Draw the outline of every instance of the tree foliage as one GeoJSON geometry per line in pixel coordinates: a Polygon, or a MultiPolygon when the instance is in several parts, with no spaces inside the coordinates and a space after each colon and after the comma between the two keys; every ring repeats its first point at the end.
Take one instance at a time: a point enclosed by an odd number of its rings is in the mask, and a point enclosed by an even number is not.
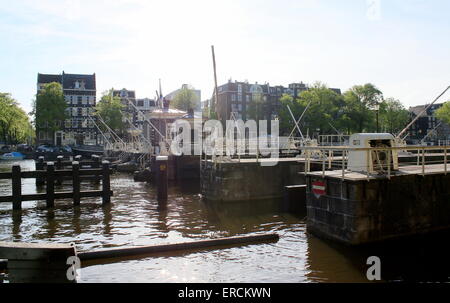
{"type": "Polygon", "coordinates": [[[261,93],[253,93],[250,101],[247,108],[247,119],[252,119],[256,121],[262,120],[266,118],[266,105],[264,101],[263,97],[261,93]]]}
{"type": "Polygon", "coordinates": [[[372,84],[369,83],[364,85],[358,85],[354,86],[344,94],[344,113],[346,116],[346,123],[344,123],[348,133],[355,132],[365,132],[374,131],[376,122],[375,117],[374,107],[383,100],[383,95],[381,91],[372,84]]]}
{"type": "Polygon", "coordinates": [[[66,110],[67,106],[65,101],[61,84],[53,82],[44,85],[43,89],[39,91],[34,102],[32,115],[34,115],[36,129],[43,129],[53,133],[60,130],[67,116],[66,110]]]}
{"type": "MultiPolygon", "coordinates": [[[[336,122],[343,104],[342,96],[331,90],[321,83],[317,82],[308,90],[302,92],[299,97],[295,99],[291,96],[286,94],[282,96],[280,100],[281,106],[279,111],[280,129],[283,134],[289,135],[295,124],[287,107],[288,105],[297,121],[305,111],[305,113],[299,125],[305,133],[309,130],[311,132],[317,132],[321,134],[331,134],[335,133],[334,127],[336,128],[340,126],[336,122]]],[[[296,129],[295,134],[299,135],[296,129]]]]}
{"type": "Polygon", "coordinates": [[[190,89],[187,87],[183,87],[175,96],[171,102],[171,104],[174,108],[185,111],[193,110],[197,108],[198,108],[198,104],[200,101],[197,95],[194,91],[195,90],[190,89]]]}
{"type": "MultiPolygon", "coordinates": [[[[97,103],[95,115],[99,116],[108,126],[110,128],[116,132],[123,133],[125,129],[125,124],[123,120],[123,111],[124,106],[121,102],[120,97],[114,96],[112,90],[103,92],[100,102],[97,103]]],[[[103,123],[99,123],[99,127],[103,130],[107,130],[103,123]]]]}
{"type": "Polygon", "coordinates": [[[379,115],[381,130],[394,134],[398,133],[400,131],[407,125],[409,118],[409,113],[407,109],[403,105],[400,101],[393,98],[386,98],[380,105],[380,110],[379,115]]]}
{"type": "Polygon", "coordinates": [[[435,112],[436,116],[438,119],[443,121],[448,124],[450,124],[450,101],[449,101],[447,102],[446,102],[435,112]]]}
{"type": "MultiPolygon", "coordinates": [[[[405,126],[409,118],[409,114],[400,101],[390,98],[383,100],[383,95],[381,91],[372,84],[358,85],[354,86],[341,95],[330,89],[324,84],[317,82],[307,90],[302,92],[297,99],[289,95],[283,95],[280,99],[281,106],[279,111],[280,125],[280,130],[282,134],[289,135],[295,124],[287,108],[288,104],[296,119],[300,117],[309,103],[309,107],[304,116],[300,124],[301,130],[305,133],[309,130],[310,133],[323,134],[336,134],[336,130],[341,134],[351,134],[359,132],[371,132],[376,130],[376,110],[379,114],[379,120],[380,130],[382,130],[393,133],[397,132],[405,126]]],[[[298,130],[294,132],[298,136],[298,130]]]]}
{"type": "Polygon", "coordinates": [[[15,144],[27,142],[34,135],[34,131],[29,119],[28,115],[20,108],[16,100],[13,99],[10,94],[6,93],[0,93],[0,140],[7,144],[15,144]]]}

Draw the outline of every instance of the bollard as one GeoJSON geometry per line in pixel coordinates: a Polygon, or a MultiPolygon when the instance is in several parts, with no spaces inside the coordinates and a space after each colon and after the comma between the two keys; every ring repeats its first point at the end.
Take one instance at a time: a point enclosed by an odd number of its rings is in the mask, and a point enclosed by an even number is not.
{"type": "Polygon", "coordinates": [[[80,192],[80,178],[79,171],[80,167],[79,162],[75,161],[73,163],[72,161],[73,176],[72,174],[73,192],[73,202],[74,206],[76,206],[80,205],[80,197],[81,199],[80,192]]]}
{"type": "MultiPolygon", "coordinates": [[[[36,171],[43,171],[44,169],[44,156],[39,156],[38,160],[35,164],[36,168],[36,171]]],[[[42,185],[45,183],[43,175],[39,174],[38,174],[36,178],[36,185],[42,185]]]]}
{"type": "Polygon", "coordinates": [[[166,202],[167,200],[168,192],[167,194],[168,186],[168,156],[159,156],[155,158],[157,159],[156,160],[157,190],[157,200],[160,202],[166,202]]]}
{"type": "Polygon", "coordinates": [[[102,164],[102,187],[103,191],[102,198],[102,204],[105,205],[110,203],[111,201],[110,181],[110,172],[109,161],[103,161],[102,164]]]}
{"type": "Polygon", "coordinates": [[[51,208],[54,207],[54,199],[55,201],[54,195],[55,191],[54,190],[54,186],[55,176],[54,171],[55,173],[55,167],[53,162],[48,162],[47,165],[47,172],[46,189],[46,193],[47,197],[46,202],[47,208],[51,208]]]}
{"type": "Polygon", "coordinates": [[[13,165],[12,170],[12,183],[13,209],[16,210],[20,210],[21,208],[21,197],[22,193],[21,184],[21,170],[20,165],[13,165]]]}

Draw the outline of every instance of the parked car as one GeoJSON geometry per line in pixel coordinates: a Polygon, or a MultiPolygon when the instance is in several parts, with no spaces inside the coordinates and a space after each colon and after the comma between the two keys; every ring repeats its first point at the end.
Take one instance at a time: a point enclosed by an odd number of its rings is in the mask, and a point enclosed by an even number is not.
{"type": "Polygon", "coordinates": [[[39,146],[38,146],[36,150],[38,151],[36,152],[53,152],[54,150],[54,146],[46,145],[41,145],[39,146]]]}

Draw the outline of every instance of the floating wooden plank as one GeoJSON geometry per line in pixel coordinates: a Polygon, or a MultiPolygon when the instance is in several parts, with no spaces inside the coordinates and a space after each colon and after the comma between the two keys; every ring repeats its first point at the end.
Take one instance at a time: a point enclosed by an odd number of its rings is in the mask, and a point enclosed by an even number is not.
{"type": "Polygon", "coordinates": [[[171,244],[156,245],[135,247],[104,250],[89,252],[83,252],[78,254],[79,260],[91,260],[111,258],[116,258],[141,255],[156,253],[177,251],[197,249],[206,249],[226,245],[244,245],[261,242],[278,241],[280,235],[276,234],[264,234],[262,235],[242,236],[208,240],[203,240],[190,242],[171,244]]]}

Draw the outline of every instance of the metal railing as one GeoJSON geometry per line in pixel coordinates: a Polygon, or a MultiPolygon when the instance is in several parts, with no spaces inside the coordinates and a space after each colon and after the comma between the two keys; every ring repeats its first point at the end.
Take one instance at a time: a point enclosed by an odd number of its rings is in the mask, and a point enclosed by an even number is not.
{"type": "Polygon", "coordinates": [[[324,146],[341,146],[348,145],[349,140],[350,136],[348,135],[319,135],[318,137],[318,141],[319,145],[324,146]]]}
{"type": "MultiPolygon", "coordinates": [[[[305,152],[305,166],[304,170],[305,174],[310,173],[312,164],[317,164],[321,165],[322,176],[325,177],[327,171],[340,171],[340,178],[343,179],[351,173],[359,173],[359,178],[364,174],[366,179],[385,177],[389,179],[398,172],[403,173],[409,171],[423,176],[427,174],[440,173],[444,173],[445,175],[449,172],[448,167],[448,161],[450,145],[442,146],[410,146],[388,147],[366,148],[336,147],[301,147],[305,152]],[[365,163],[358,166],[353,165],[351,170],[349,170],[349,153],[353,156],[360,157],[364,155],[365,163]],[[398,155],[404,151],[410,152],[408,155],[398,155]],[[359,152],[359,155],[355,155],[354,152],[359,152]],[[383,159],[378,158],[383,154],[383,159]],[[407,167],[407,170],[403,169],[407,167]]],[[[337,176],[336,172],[333,176],[337,176]]]]}

